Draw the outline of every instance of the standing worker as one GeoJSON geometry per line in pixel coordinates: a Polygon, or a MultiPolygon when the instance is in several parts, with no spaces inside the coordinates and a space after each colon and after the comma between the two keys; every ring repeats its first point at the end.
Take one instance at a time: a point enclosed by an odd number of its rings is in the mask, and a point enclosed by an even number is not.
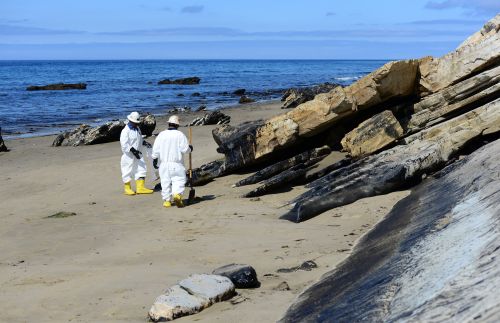
{"type": "Polygon", "coordinates": [[[139,128],[140,116],[138,112],[132,112],[127,116],[128,122],[121,132],[120,141],[122,151],[121,164],[122,179],[124,183],[124,195],[150,194],[154,191],[145,187],[145,179],[147,172],[146,164],[142,155],[143,145],[151,145],[142,139],[142,134],[139,128]],[[135,177],[136,183],[136,192],[132,191],[131,184],[132,177],[135,177]]]}
{"type": "Polygon", "coordinates": [[[186,182],[186,171],[182,156],[194,148],[188,142],[187,138],[182,132],[178,130],[179,124],[179,119],[176,115],[169,117],[168,124],[168,129],[161,132],[154,142],[152,155],[154,168],[159,168],[162,189],[163,207],[170,207],[172,204],[172,198],[177,207],[184,207],[182,196],[184,191],[186,182]]]}

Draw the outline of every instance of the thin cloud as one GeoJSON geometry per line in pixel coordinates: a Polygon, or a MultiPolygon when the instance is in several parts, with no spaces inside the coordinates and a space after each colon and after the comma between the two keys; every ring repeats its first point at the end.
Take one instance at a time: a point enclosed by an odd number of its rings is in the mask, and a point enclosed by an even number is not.
{"type": "Polygon", "coordinates": [[[440,19],[436,20],[419,20],[403,23],[400,24],[402,25],[471,25],[484,24],[484,20],[476,20],[456,19],[440,19]]]}
{"type": "Polygon", "coordinates": [[[435,1],[434,0],[426,2],[425,8],[429,9],[438,10],[444,10],[458,8],[469,10],[471,12],[477,14],[497,14],[500,10],[500,1],[496,0],[474,0],[476,1],[468,0],[453,0],[435,1]]]}
{"type": "Polygon", "coordinates": [[[51,29],[35,27],[20,26],[14,25],[0,24],[0,35],[57,35],[80,34],[88,34],[84,31],[59,29],[51,29]]]}
{"type": "Polygon", "coordinates": [[[327,11],[326,16],[334,16],[337,14],[333,12],[328,12],[327,11]]]}
{"type": "Polygon", "coordinates": [[[204,10],[204,6],[202,5],[195,5],[191,6],[186,6],[181,9],[181,13],[185,13],[192,14],[200,13],[204,10]]]}

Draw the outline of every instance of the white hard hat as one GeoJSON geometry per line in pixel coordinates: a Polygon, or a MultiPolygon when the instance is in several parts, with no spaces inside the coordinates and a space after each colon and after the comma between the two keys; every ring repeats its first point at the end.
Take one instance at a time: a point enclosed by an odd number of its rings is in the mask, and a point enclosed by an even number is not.
{"type": "Polygon", "coordinates": [[[180,124],[178,116],[174,115],[173,115],[168,119],[168,123],[170,124],[174,124],[178,125],[180,124]]]}
{"type": "Polygon", "coordinates": [[[140,123],[140,116],[138,112],[134,112],[130,113],[127,117],[128,120],[134,123],[140,123]]]}

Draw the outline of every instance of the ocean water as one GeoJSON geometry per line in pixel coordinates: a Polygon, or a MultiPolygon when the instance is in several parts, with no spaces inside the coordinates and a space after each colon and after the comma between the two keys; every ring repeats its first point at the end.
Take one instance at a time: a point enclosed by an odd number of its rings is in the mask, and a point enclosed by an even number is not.
{"type": "Polygon", "coordinates": [[[196,109],[203,104],[210,110],[236,105],[239,98],[231,93],[236,89],[245,88],[251,97],[261,101],[279,98],[283,90],[292,87],[308,86],[325,82],[339,83],[345,86],[383,65],[386,61],[355,60],[137,60],[135,61],[0,61],[0,127],[5,138],[32,136],[57,133],[83,123],[95,124],[108,120],[123,118],[131,111],[148,112],[155,114],[165,114],[175,107],[189,107],[196,109]],[[66,83],[87,83],[87,90],[43,91],[25,91],[28,85],[44,85],[61,82],[66,83]],[[200,85],[157,85],[158,81],[167,78],[173,79],[198,75],[201,79],[200,85]],[[192,96],[197,91],[201,96],[192,96]]]}

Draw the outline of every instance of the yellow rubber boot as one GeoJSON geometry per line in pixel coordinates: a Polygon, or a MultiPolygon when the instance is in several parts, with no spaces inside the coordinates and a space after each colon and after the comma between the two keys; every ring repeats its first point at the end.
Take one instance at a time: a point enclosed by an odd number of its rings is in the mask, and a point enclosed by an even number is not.
{"type": "Polygon", "coordinates": [[[145,180],[143,179],[138,179],[140,180],[136,180],[136,193],[139,194],[152,194],[153,192],[154,191],[145,187],[145,180]]]}
{"type": "Polygon", "coordinates": [[[175,194],[173,199],[175,204],[176,204],[176,206],[180,208],[184,207],[184,204],[182,199],[182,195],[178,194],[175,194]]]}
{"type": "Polygon", "coordinates": [[[129,182],[125,183],[124,184],[124,194],[127,195],[135,195],[136,193],[132,190],[131,185],[131,183],[129,182]]]}
{"type": "Polygon", "coordinates": [[[163,206],[163,207],[168,208],[172,206],[171,202],[169,201],[164,201],[163,206]]]}

